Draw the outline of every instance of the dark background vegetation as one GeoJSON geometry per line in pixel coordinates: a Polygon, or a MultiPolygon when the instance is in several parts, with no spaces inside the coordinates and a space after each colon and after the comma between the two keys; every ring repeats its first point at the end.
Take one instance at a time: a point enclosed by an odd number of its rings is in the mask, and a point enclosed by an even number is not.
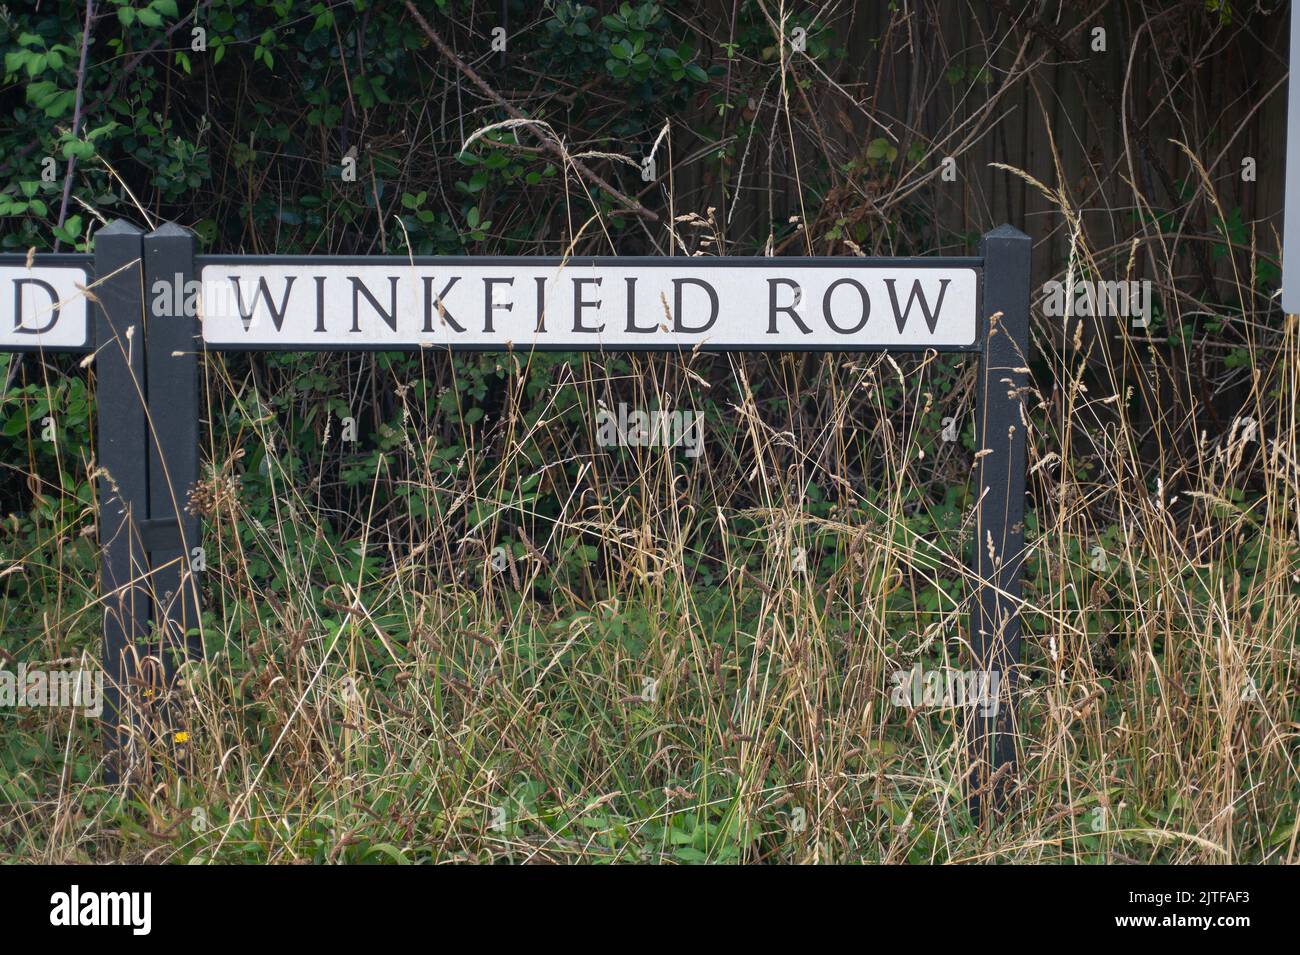
{"type": "MultiPolygon", "coordinates": [[[[6,83],[0,93],[0,211],[5,251],[86,249],[98,222],[116,217],[189,225],[209,252],[348,254],[971,254],[981,232],[1007,220],[1035,238],[1035,278],[1064,277],[1076,231],[1088,237],[1074,274],[1155,280],[1159,307],[1151,351],[1089,352],[1093,363],[1130,364],[1148,454],[1164,453],[1181,427],[1223,429],[1241,403],[1247,324],[1276,325],[1277,245],[1284,150],[1285,6],[1194,0],[1154,3],[874,3],[419,3],[466,70],[439,52],[401,2],[43,2],[7,5],[0,29],[6,83]],[[640,204],[636,214],[561,164],[541,142],[561,142],[570,153],[618,153],[579,160],[640,204]],[[512,117],[505,105],[549,127],[541,138],[519,128],[493,132],[461,151],[475,130],[512,117]],[[637,166],[668,124],[651,184],[637,166]],[[775,40],[783,17],[786,36],[806,30],[806,56],[775,40]],[[1058,192],[1054,197],[992,163],[1011,164],[1058,192]],[[492,28],[507,28],[508,53],[491,53],[492,28]],[[358,181],[341,181],[343,156],[357,157],[358,181]],[[943,157],[956,160],[957,182],[938,178],[943,157]],[[1201,159],[1214,200],[1178,140],[1201,159]],[[192,50],[195,26],[206,31],[207,52],[192,50]],[[1095,51],[1094,27],[1105,28],[1105,51],[1095,51]],[[1257,164],[1253,182],[1240,174],[1248,156],[1257,164]],[[714,224],[676,223],[691,212],[714,224]]],[[[375,429],[392,416],[394,384],[419,358],[253,357],[251,370],[282,411],[309,397],[311,408],[345,406],[375,429]]],[[[470,402],[491,413],[502,401],[495,359],[465,359],[470,402]]],[[[89,443],[82,387],[70,380],[53,397],[78,444],[89,443]]],[[[418,369],[429,386],[429,425],[451,407],[447,360],[418,369]]],[[[23,449],[39,399],[25,416],[7,415],[10,455],[23,449]]],[[[35,359],[7,371],[10,386],[36,380],[35,359]]],[[[23,489],[8,481],[4,505],[25,510],[23,489]]],[[[324,435],[320,412],[290,433],[324,435]]],[[[1067,335],[1060,323],[1039,322],[1036,339],[1067,335]]],[[[1114,323],[1088,323],[1083,335],[1116,336],[1114,323]]],[[[1038,364],[1039,384],[1050,393],[1052,368],[1038,364]]],[[[806,412],[818,413],[818,394],[808,392],[806,412]]]]}

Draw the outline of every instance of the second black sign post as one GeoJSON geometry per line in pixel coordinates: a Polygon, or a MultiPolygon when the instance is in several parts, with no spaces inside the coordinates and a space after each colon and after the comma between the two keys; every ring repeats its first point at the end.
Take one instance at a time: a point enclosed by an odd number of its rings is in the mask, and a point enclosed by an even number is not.
{"type": "MultiPolygon", "coordinates": [[[[715,294],[709,321],[732,329],[716,346],[698,342],[705,350],[966,351],[980,356],[976,417],[975,532],[972,540],[969,644],[973,667],[997,679],[999,702],[989,715],[971,706],[967,721],[972,770],[966,782],[973,813],[986,820],[1004,800],[1016,760],[1015,673],[1019,658],[1026,457],[1030,239],[1006,225],[983,236],[980,259],[786,260],[805,283],[832,268],[841,274],[807,305],[830,313],[835,287],[850,281],[863,300],[854,320],[862,334],[844,338],[842,318],[813,342],[769,334],[777,317],[802,330],[792,303],[773,306],[769,288],[757,305],[748,301],[761,277],[783,260],[582,260],[573,269],[640,269],[639,277],[623,276],[630,298],[635,282],[706,267],[743,302],[723,315],[715,294]],[[946,288],[978,272],[978,289],[953,293],[946,305],[960,310],[955,320],[941,315],[946,288]],[[875,281],[886,303],[874,324],[868,289],[875,281]],[[932,344],[907,321],[914,297],[920,302],[915,318],[935,336],[932,344]],[[751,331],[736,324],[738,314],[762,318],[751,331]],[[736,283],[726,274],[744,268],[747,281],[736,283]],[[959,330],[963,312],[972,323],[970,335],[959,330]]],[[[142,243],[143,261],[130,262],[137,270],[103,283],[98,331],[101,463],[114,479],[103,484],[104,583],[109,612],[105,632],[105,666],[110,678],[132,679],[122,662],[148,639],[150,615],[161,643],[149,649],[170,662],[201,654],[198,589],[193,564],[202,542],[198,519],[185,505],[199,472],[198,353],[205,348],[204,326],[196,309],[153,306],[202,300],[211,290],[199,281],[205,263],[220,262],[222,273],[243,269],[249,284],[234,294],[240,305],[265,303],[260,328],[286,328],[274,305],[288,302],[292,267],[324,273],[342,263],[418,268],[420,260],[253,257],[196,258],[193,234],[167,223],[145,237],[113,225],[98,236],[96,271],[122,266],[142,243]],[[145,459],[115,452],[122,431],[135,429],[130,387],[147,397],[147,475],[140,475],[145,459]],[[145,319],[145,341],[130,341],[119,327],[133,310],[145,319]],[[278,300],[258,270],[279,275],[278,300]],[[144,578],[150,582],[147,595],[136,584],[144,578]]],[[[546,332],[545,340],[525,335],[433,344],[417,333],[400,340],[366,341],[361,348],[403,350],[434,346],[455,351],[553,349],[577,351],[686,350],[677,314],[657,346],[546,332]]],[[[326,321],[319,304],[299,325],[311,332],[282,340],[212,343],[221,350],[348,350],[352,339],[314,334],[326,321]]],[[[392,305],[352,275],[352,315],[330,327],[357,329],[359,300],[397,332],[399,317],[417,310],[398,296],[400,277],[389,277],[392,305]]],[[[456,268],[472,269],[486,264],[505,276],[570,266],[548,260],[496,258],[456,262],[456,268]]],[[[111,773],[124,736],[110,732],[111,773]]],[[[258,317],[240,308],[241,328],[257,328],[258,317]]],[[[486,327],[498,312],[489,291],[486,327]]],[[[411,274],[407,283],[416,289],[429,280],[411,274]]],[[[304,289],[327,279],[303,276],[304,289]]],[[[795,279],[767,278],[787,289],[795,279]]],[[[532,281],[543,287],[548,279],[539,273],[532,281]]]]}
{"type": "Polygon", "coordinates": [[[1006,224],[985,235],[981,241],[984,281],[982,311],[985,319],[976,395],[976,461],[974,490],[977,500],[971,570],[974,578],[969,630],[975,667],[999,678],[999,705],[986,717],[979,707],[969,707],[967,724],[972,750],[972,777],[969,782],[972,810],[978,818],[986,805],[1001,806],[1016,767],[1016,687],[1021,635],[1021,585],[1024,554],[1024,525],[1028,415],[1025,402],[1028,387],[1030,238],[1006,224]]]}
{"type": "Polygon", "coordinates": [[[188,506],[188,493],[199,479],[199,423],[198,354],[201,347],[198,320],[183,313],[159,317],[152,308],[155,289],[171,287],[177,276],[190,276],[194,270],[195,238],[189,230],[169,222],[144,237],[146,300],[150,305],[146,337],[149,451],[149,524],[147,538],[155,604],[154,622],[164,646],[172,652],[202,656],[201,640],[189,631],[199,628],[198,587],[190,567],[202,542],[198,516],[188,506]]]}

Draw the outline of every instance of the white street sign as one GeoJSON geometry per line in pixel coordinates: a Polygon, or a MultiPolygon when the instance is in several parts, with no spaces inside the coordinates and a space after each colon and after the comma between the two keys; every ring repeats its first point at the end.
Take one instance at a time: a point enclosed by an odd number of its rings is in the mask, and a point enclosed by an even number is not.
{"type": "Polygon", "coordinates": [[[783,260],[683,260],[570,262],[562,266],[523,258],[511,260],[446,260],[431,264],[203,264],[200,287],[177,294],[164,283],[149,294],[154,314],[193,313],[200,299],[203,341],[215,347],[394,348],[414,345],[527,349],[535,346],[588,350],[648,347],[715,350],[733,348],[854,350],[876,348],[972,347],[979,327],[977,270],[973,267],[876,267],[824,260],[814,264],[783,260]]]}
{"type": "Polygon", "coordinates": [[[87,270],[80,267],[15,267],[0,267],[0,351],[18,348],[82,348],[88,345],[88,312],[86,300],[81,290],[89,284],[87,270]]]}

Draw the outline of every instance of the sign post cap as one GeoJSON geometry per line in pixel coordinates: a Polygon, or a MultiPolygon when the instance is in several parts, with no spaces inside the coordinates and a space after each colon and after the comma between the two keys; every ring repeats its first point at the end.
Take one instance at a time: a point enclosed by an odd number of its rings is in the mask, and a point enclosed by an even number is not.
{"type": "Polygon", "coordinates": [[[176,223],[168,221],[161,224],[155,229],[147,234],[146,238],[179,238],[183,237],[187,238],[194,235],[193,231],[186,227],[176,223]]]}
{"type": "Polygon", "coordinates": [[[116,218],[95,232],[95,238],[120,235],[139,236],[144,234],[144,230],[128,219],[116,218]]]}
{"type": "Polygon", "coordinates": [[[1029,239],[1028,235],[1009,224],[1005,223],[982,235],[982,239],[1029,239]]]}

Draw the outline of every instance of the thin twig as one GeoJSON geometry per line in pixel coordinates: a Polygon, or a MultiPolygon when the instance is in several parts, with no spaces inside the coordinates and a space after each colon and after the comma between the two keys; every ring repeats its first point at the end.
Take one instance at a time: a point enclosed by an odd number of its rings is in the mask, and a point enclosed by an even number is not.
{"type": "MultiPolygon", "coordinates": [[[[527,117],[497,93],[466,63],[455,52],[451,50],[436,31],[429,25],[410,0],[405,0],[405,6],[419,26],[444,57],[449,60],[490,99],[517,121],[531,122],[527,117]]],[[[659,216],[619,190],[578,160],[571,157],[559,146],[542,136],[538,136],[539,141],[546,150],[556,156],[562,163],[571,165],[589,182],[608,193],[624,205],[627,210],[651,221],[658,221],[659,216]]]]}
{"type": "MultiPolygon", "coordinates": [[[[94,0],[86,0],[85,16],[77,77],[73,123],[70,137],[74,140],[78,138],[81,123],[88,50],[94,7],[94,0]]],[[[61,241],[56,232],[63,227],[66,217],[77,158],[75,153],[69,157],[63,188],[59,214],[56,227],[55,252],[60,250],[61,241]]]]}

